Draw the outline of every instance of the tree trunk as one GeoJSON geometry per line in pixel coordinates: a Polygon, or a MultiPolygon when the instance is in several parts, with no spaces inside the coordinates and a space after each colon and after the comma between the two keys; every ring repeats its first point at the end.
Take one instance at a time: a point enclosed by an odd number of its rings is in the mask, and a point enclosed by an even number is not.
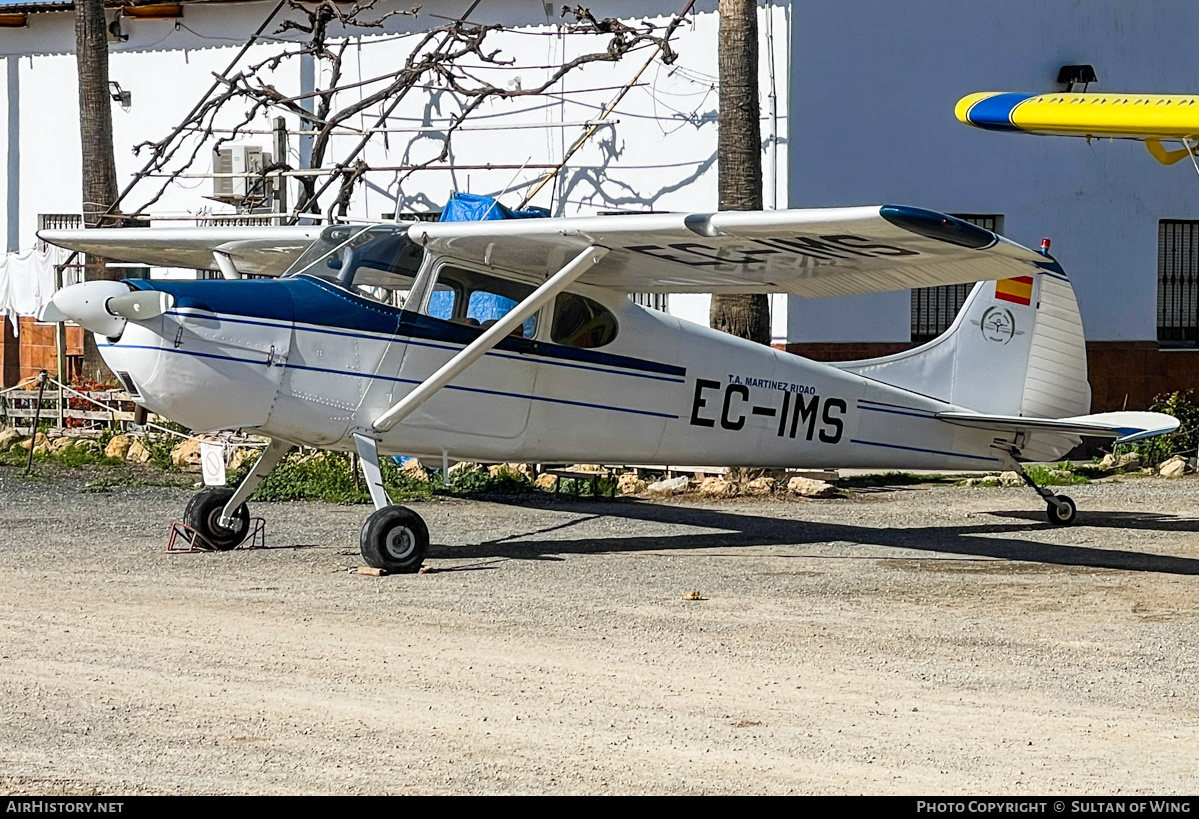
{"type": "MultiPolygon", "coordinates": [[[[119,196],[113,151],[111,104],[108,86],[108,59],[107,26],[102,0],[75,0],[76,18],[75,23],[79,97],[80,130],[82,150],[82,211],[85,228],[120,226],[121,219],[103,215],[119,196]]],[[[83,377],[100,381],[111,381],[112,377],[100,358],[91,333],[85,333],[83,377]]],[[[120,274],[106,268],[104,259],[89,255],[87,259],[86,279],[120,279],[120,274]]]]}
{"type": "MultiPolygon", "coordinates": [[[[758,60],[757,8],[755,0],[719,0],[719,102],[717,164],[718,168],[719,210],[762,210],[762,178],[760,116],[757,81],[758,60]]],[[[768,296],[764,294],[722,294],[713,296],[710,314],[710,327],[768,345],[772,339],[768,296]]]]}

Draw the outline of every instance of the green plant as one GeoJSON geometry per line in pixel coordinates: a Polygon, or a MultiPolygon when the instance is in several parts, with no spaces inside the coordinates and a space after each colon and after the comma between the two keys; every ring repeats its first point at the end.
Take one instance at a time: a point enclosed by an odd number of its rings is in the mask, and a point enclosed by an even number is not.
{"type": "Polygon", "coordinates": [[[257,488],[251,499],[270,501],[317,500],[334,503],[345,504],[361,503],[369,500],[369,496],[360,478],[351,471],[349,454],[328,451],[306,452],[301,449],[289,453],[270,473],[257,488]]]}
{"type": "Polygon", "coordinates": [[[1066,461],[1056,465],[1048,464],[1031,464],[1025,466],[1025,472],[1037,485],[1044,486],[1085,484],[1090,483],[1090,479],[1084,475],[1076,473],[1066,461]],[[1068,477],[1058,474],[1053,473],[1065,473],[1068,477]]]}
{"type": "Polygon", "coordinates": [[[179,441],[174,435],[165,434],[147,434],[141,438],[141,443],[150,455],[150,462],[164,471],[174,471],[176,468],[171,458],[171,452],[179,441]]]}
{"type": "Polygon", "coordinates": [[[1156,465],[1176,454],[1194,453],[1199,446],[1199,404],[1195,403],[1192,389],[1157,395],[1149,410],[1168,414],[1176,418],[1180,425],[1176,432],[1117,447],[1116,455],[1126,452],[1137,452],[1145,465],[1156,465]]]}
{"type": "Polygon", "coordinates": [[[456,494],[516,494],[529,491],[532,486],[525,476],[513,469],[500,468],[493,473],[484,467],[476,469],[463,469],[452,471],[449,477],[450,490],[456,494]]]}

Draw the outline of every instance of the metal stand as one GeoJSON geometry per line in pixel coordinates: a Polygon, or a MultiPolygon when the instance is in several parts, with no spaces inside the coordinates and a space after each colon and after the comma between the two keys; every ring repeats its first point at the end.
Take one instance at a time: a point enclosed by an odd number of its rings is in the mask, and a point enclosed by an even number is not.
{"type": "MultiPolygon", "coordinates": [[[[176,520],[171,523],[169,537],[165,552],[171,554],[187,554],[219,551],[202,535],[196,530],[181,521],[176,520]]],[[[251,528],[245,540],[235,548],[241,550],[265,549],[265,519],[257,517],[250,518],[251,528]]]]}

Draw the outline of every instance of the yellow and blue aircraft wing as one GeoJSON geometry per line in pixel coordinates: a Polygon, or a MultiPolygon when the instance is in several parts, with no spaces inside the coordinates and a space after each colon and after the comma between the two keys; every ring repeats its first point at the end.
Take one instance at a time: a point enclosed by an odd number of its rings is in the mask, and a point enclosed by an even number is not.
{"type": "Polygon", "coordinates": [[[1001,92],[980,92],[963,97],[955,106],[955,116],[963,123],[986,130],[1013,131],[1047,135],[1139,140],[1146,143],[1151,154],[1164,164],[1172,164],[1187,156],[1188,150],[1166,151],[1161,141],[1182,141],[1186,145],[1195,145],[1199,140],[1199,96],[1185,95],[1066,93],[1037,94],[1001,92]]]}

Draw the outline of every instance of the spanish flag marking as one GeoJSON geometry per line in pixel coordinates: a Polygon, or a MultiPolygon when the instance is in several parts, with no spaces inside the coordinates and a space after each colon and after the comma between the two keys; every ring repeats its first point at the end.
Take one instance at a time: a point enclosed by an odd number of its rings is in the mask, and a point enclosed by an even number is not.
{"type": "Polygon", "coordinates": [[[996,281],[995,298],[1023,305],[1031,305],[1033,278],[1028,275],[996,281]]]}

